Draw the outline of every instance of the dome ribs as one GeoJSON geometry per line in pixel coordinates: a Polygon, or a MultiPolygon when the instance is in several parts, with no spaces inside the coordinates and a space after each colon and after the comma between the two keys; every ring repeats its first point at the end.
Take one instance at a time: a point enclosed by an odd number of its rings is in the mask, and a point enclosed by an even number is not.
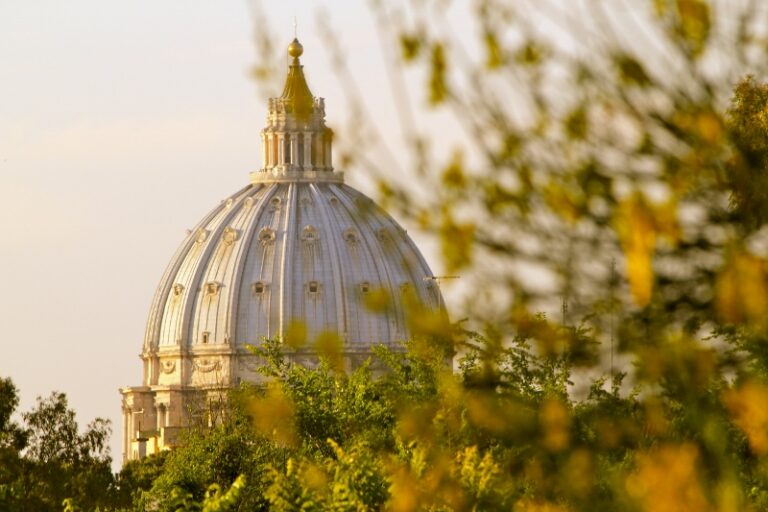
{"type": "Polygon", "coordinates": [[[282,228],[278,235],[278,240],[281,244],[280,265],[280,294],[279,325],[278,332],[281,337],[283,337],[289,324],[292,320],[292,305],[291,296],[295,293],[286,293],[291,291],[292,280],[290,278],[290,269],[287,267],[292,260],[294,244],[288,243],[296,237],[295,226],[296,222],[293,218],[295,203],[295,190],[296,184],[289,182],[286,202],[289,206],[284,213],[283,224],[282,228]]]}
{"type": "Polygon", "coordinates": [[[313,203],[319,213],[319,219],[325,233],[327,252],[329,254],[334,286],[333,288],[334,306],[338,333],[342,340],[347,341],[349,336],[349,328],[347,316],[347,306],[343,291],[347,281],[340,267],[342,256],[339,250],[340,245],[334,240],[339,227],[337,223],[333,223],[325,203],[325,194],[320,190],[321,186],[327,190],[327,185],[310,184],[309,188],[313,203]]]}

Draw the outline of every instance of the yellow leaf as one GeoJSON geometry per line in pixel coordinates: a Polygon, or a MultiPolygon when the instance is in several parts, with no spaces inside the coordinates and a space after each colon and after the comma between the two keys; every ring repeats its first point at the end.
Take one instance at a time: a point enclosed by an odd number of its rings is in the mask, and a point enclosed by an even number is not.
{"type": "Polygon", "coordinates": [[[440,228],[440,239],[442,252],[446,265],[447,272],[454,272],[467,266],[471,263],[474,245],[475,231],[475,226],[470,223],[457,223],[447,212],[442,221],[440,228]]]}
{"type": "Polygon", "coordinates": [[[429,86],[430,93],[429,98],[431,104],[436,105],[443,102],[446,98],[448,93],[447,80],[447,62],[443,45],[438,43],[432,47],[429,86]]]}
{"type": "Polygon", "coordinates": [[[387,311],[391,308],[391,297],[388,291],[384,288],[372,288],[363,295],[363,304],[369,311],[380,313],[387,311]]]}
{"type": "Polygon", "coordinates": [[[650,301],[652,293],[654,276],[652,260],[656,242],[656,228],[653,215],[645,201],[639,195],[635,195],[622,203],[619,207],[616,227],[625,257],[626,272],[633,298],[638,306],[645,307],[650,301]]]}
{"type": "Polygon", "coordinates": [[[749,381],[735,389],[726,390],[722,395],[722,401],[730,413],[734,422],[745,434],[753,451],[759,455],[768,454],[768,410],[765,406],[768,401],[768,387],[756,381],[749,381]]]}
{"type": "Polygon", "coordinates": [[[253,399],[249,405],[249,413],[253,419],[256,430],[259,434],[272,439],[278,444],[290,446],[295,445],[296,437],[294,430],[294,416],[295,410],[293,402],[283,393],[282,389],[276,386],[269,386],[265,395],[253,399]]]}
{"type": "Polygon", "coordinates": [[[490,69],[495,69],[501,66],[503,62],[502,50],[497,37],[493,31],[489,30],[485,32],[485,43],[487,55],[486,66],[490,69]]]}
{"type": "Polygon", "coordinates": [[[463,166],[461,152],[454,152],[450,162],[443,171],[441,178],[443,183],[447,188],[462,189],[466,186],[465,172],[463,166]]]}
{"type": "Polygon", "coordinates": [[[716,283],[716,304],[717,310],[722,319],[729,323],[748,323],[758,328],[765,328],[768,314],[768,287],[766,283],[766,268],[765,261],[745,251],[735,250],[730,256],[721,270],[716,283]]]}
{"type": "Polygon", "coordinates": [[[543,443],[546,448],[553,452],[560,452],[568,446],[570,438],[570,418],[568,410],[564,404],[558,399],[550,398],[545,400],[542,404],[539,412],[543,435],[543,443]]]}
{"type": "Polygon", "coordinates": [[[680,22],[680,28],[681,36],[689,43],[691,51],[695,55],[700,54],[705,48],[710,29],[710,12],[708,3],[702,0],[677,0],[677,6],[680,22]]]}
{"type": "Polygon", "coordinates": [[[697,116],[697,130],[699,135],[703,141],[710,144],[714,144],[719,141],[723,131],[723,127],[719,117],[712,112],[705,112],[697,116]]]}
{"type": "Polygon", "coordinates": [[[302,322],[298,321],[289,322],[284,334],[284,343],[289,347],[293,349],[298,349],[302,347],[306,344],[307,336],[307,332],[306,325],[302,322]]]}
{"type": "Polygon", "coordinates": [[[315,347],[319,355],[327,360],[333,370],[339,372],[343,372],[344,368],[344,361],[342,348],[343,344],[341,339],[335,332],[323,331],[317,337],[315,341],[315,347]]]}
{"type": "Polygon", "coordinates": [[[636,457],[636,469],[626,479],[625,486],[629,496],[633,499],[647,512],[705,512],[713,509],[708,502],[700,481],[697,468],[700,463],[697,448],[691,444],[663,446],[644,453],[639,453],[636,457]]]}

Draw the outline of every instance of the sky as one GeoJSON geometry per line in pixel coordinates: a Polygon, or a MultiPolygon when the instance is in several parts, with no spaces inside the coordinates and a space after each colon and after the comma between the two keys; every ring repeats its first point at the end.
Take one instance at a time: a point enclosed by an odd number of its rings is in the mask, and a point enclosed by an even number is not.
{"type": "MultiPolygon", "coordinates": [[[[117,470],[121,461],[120,433],[122,429],[119,387],[141,384],[140,352],[150,301],[166,264],[186,234],[209,210],[248,182],[248,173],[261,166],[259,131],[265,125],[266,106],[249,74],[257,58],[254,42],[255,27],[249,0],[202,1],[198,0],[0,0],[0,251],[0,268],[4,269],[0,308],[0,324],[3,328],[0,376],[10,376],[20,391],[22,412],[34,406],[35,398],[59,391],[66,393],[82,427],[97,416],[112,419],[112,454],[117,470]]],[[[349,53],[351,67],[363,90],[378,92],[386,81],[384,58],[365,2],[295,0],[263,3],[269,31],[279,35],[274,45],[283,49],[293,37],[295,16],[305,50],[302,59],[312,92],[325,98],[330,126],[344,122],[343,93],[329,66],[315,22],[318,9],[325,9],[349,53]]],[[[385,137],[394,143],[400,133],[392,106],[382,91],[367,105],[385,137]]],[[[370,187],[362,170],[344,169],[348,183],[367,192],[370,187]]],[[[441,270],[429,240],[414,235],[436,274],[441,270]]]]}

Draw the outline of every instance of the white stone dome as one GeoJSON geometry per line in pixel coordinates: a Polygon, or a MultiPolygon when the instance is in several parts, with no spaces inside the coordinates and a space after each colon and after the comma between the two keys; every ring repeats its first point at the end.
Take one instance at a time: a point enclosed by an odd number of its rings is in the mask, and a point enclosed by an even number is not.
{"type": "Polygon", "coordinates": [[[255,182],[220,203],[189,234],[171,261],[160,283],[152,305],[143,350],[151,352],[173,349],[210,351],[214,347],[242,348],[246,344],[259,344],[262,338],[281,336],[292,322],[303,322],[310,340],[324,331],[336,332],[350,351],[366,351],[374,344],[391,344],[407,339],[408,331],[399,298],[406,287],[411,290],[427,305],[438,309],[441,301],[426,263],[413,242],[403,229],[368,197],[341,182],[336,172],[324,181],[279,181],[255,182]],[[365,293],[382,290],[393,298],[391,310],[375,313],[364,305],[365,293]]]}

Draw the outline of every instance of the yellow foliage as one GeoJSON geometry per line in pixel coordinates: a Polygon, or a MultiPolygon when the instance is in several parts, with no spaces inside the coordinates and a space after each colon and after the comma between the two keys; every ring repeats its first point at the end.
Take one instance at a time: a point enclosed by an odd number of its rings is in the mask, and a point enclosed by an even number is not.
{"type": "Polygon", "coordinates": [[[315,347],[319,355],[327,360],[332,369],[338,372],[344,372],[344,362],[342,350],[343,342],[339,335],[334,332],[328,331],[322,331],[317,337],[315,341],[315,347]]]}
{"type": "Polygon", "coordinates": [[[680,21],[680,29],[681,35],[689,44],[692,53],[696,55],[700,53],[705,49],[710,30],[710,13],[709,4],[703,0],[677,0],[677,8],[680,21]]]}
{"type": "Polygon", "coordinates": [[[742,250],[735,250],[730,256],[721,270],[716,283],[716,302],[717,310],[724,321],[731,323],[750,323],[757,328],[764,328],[766,324],[766,314],[768,314],[768,288],[766,284],[766,266],[764,260],[742,250]]]}
{"type": "Polygon", "coordinates": [[[465,486],[475,489],[478,495],[482,495],[494,490],[494,481],[502,472],[501,467],[495,462],[491,453],[487,451],[481,458],[479,454],[477,446],[470,446],[459,452],[456,457],[459,468],[460,477],[465,486]]]}
{"type": "Polygon", "coordinates": [[[704,512],[713,510],[704,493],[697,472],[697,468],[699,456],[697,448],[690,443],[680,445],[666,445],[638,455],[635,460],[635,469],[626,479],[625,486],[629,496],[638,502],[644,511],[651,512],[704,512]]]}
{"type": "Polygon", "coordinates": [[[700,114],[697,118],[697,130],[699,135],[703,141],[709,144],[715,144],[719,142],[723,132],[723,126],[719,117],[714,112],[707,112],[700,114]]]}
{"type": "Polygon", "coordinates": [[[451,216],[449,212],[444,212],[440,229],[441,252],[445,260],[447,272],[454,272],[472,264],[472,255],[475,242],[475,226],[471,223],[459,223],[451,216]]]}
{"type": "Polygon", "coordinates": [[[768,409],[766,405],[768,401],[768,386],[755,381],[749,381],[735,389],[730,389],[723,392],[722,401],[730,413],[734,422],[745,434],[753,451],[760,455],[768,454],[768,409]]]}
{"type": "Polygon", "coordinates": [[[499,401],[492,395],[481,393],[474,393],[467,397],[466,405],[470,420],[474,425],[497,434],[507,431],[508,425],[504,417],[500,412],[499,401]]]}
{"type": "Polygon", "coordinates": [[[594,483],[594,466],[593,457],[589,450],[583,449],[577,449],[571,453],[564,467],[564,472],[565,482],[570,492],[578,496],[585,496],[592,490],[594,483]]]}
{"type": "Polygon", "coordinates": [[[538,501],[527,499],[516,502],[513,511],[516,512],[567,512],[569,509],[564,506],[544,501],[538,501]]]}
{"type": "Polygon", "coordinates": [[[627,277],[632,295],[637,305],[644,308],[650,301],[653,287],[653,275],[652,260],[656,242],[656,231],[652,214],[645,201],[638,194],[624,201],[619,206],[616,222],[616,229],[624,252],[627,277]]]}
{"type": "Polygon", "coordinates": [[[256,431],[260,434],[282,445],[293,446],[296,441],[296,435],[294,429],[294,423],[295,407],[290,398],[285,395],[281,387],[277,385],[268,386],[264,396],[255,397],[249,405],[249,412],[253,420],[256,431]]]}
{"type": "Polygon", "coordinates": [[[466,178],[462,160],[462,156],[460,152],[455,152],[450,161],[443,171],[441,177],[441,181],[447,188],[462,189],[466,186],[466,178]]]}
{"type": "Polygon", "coordinates": [[[364,294],[363,299],[364,306],[369,310],[373,312],[385,312],[391,308],[391,298],[389,292],[384,288],[371,288],[367,293],[364,294]]]}
{"type": "Polygon", "coordinates": [[[581,199],[577,196],[581,194],[556,183],[549,183],[544,192],[544,197],[549,207],[562,218],[569,222],[574,222],[578,220],[581,215],[580,210],[580,205],[581,199]]]}
{"type": "Polygon", "coordinates": [[[284,343],[289,347],[293,349],[298,349],[304,346],[307,340],[307,332],[306,325],[300,321],[294,321],[289,323],[285,330],[284,339],[284,343]]]}
{"type": "Polygon", "coordinates": [[[568,446],[570,439],[570,417],[569,412],[565,405],[559,400],[555,398],[547,398],[541,405],[539,413],[541,426],[543,431],[543,436],[542,441],[546,449],[555,452],[561,451],[568,446]]]}
{"type": "Polygon", "coordinates": [[[314,491],[321,494],[326,490],[328,482],[328,476],[320,465],[309,463],[305,463],[301,468],[301,481],[314,491]]]}

